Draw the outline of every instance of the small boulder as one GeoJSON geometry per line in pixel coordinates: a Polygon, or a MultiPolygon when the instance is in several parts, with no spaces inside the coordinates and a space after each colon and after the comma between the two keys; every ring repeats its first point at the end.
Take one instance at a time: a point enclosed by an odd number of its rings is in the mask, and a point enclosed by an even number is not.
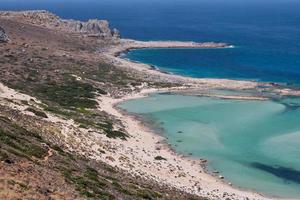
{"type": "Polygon", "coordinates": [[[118,29],[115,28],[112,30],[112,34],[113,38],[120,39],[121,37],[120,33],[118,29]]]}
{"type": "Polygon", "coordinates": [[[2,42],[8,42],[9,40],[8,36],[6,35],[5,31],[1,26],[0,29],[0,42],[4,43],[2,42]]]}

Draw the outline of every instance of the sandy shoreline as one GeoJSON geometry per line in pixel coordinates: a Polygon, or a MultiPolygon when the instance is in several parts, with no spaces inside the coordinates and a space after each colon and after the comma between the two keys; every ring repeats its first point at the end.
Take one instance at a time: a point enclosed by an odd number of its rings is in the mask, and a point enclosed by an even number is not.
{"type": "Polygon", "coordinates": [[[141,98],[155,92],[165,92],[169,90],[146,89],[139,93],[129,95],[120,99],[114,99],[107,97],[101,97],[101,109],[119,118],[124,123],[127,130],[131,137],[124,144],[127,148],[131,146],[134,150],[133,154],[125,155],[128,157],[133,157],[129,160],[133,161],[140,160],[141,163],[146,163],[151,165],[151,171],[143,166],[135,163],[135,171],[141,171],[146,177],[150,177],[161,184],[171,185],[181,190],[194,194],[215,199],[223,199],[227,198],[236,199],[246,199],[246,197],[250,199],[272,199],[252,191],[245,190],[231,186],[231,183],[212,175],[206,173],[206,171],[203,167],[207,161],[202,159],[195,159],[178,154],[172,150],[163,137],[144,125],[142,122],[137,120],[135,116],[130,115],[117,107],[117,105],[124,101],[137,98],[141,98]],[[155,161],[153,157],[159,155],[167,159],[167,161],[155,161]]]}
{"type": "MultiPolygon", "coordinates": [[[[270,92],[278,95],[285,96],[300,96],[300,90],[275,83],[260,82],[248,80],[217,79],[215,78],[195,78],[182,76],[164,72],[159,70],[153,69],[153,66],[147,64],[136,62],[121,58],[120,55],[127,52],[132,49],[149,48],[229,48],[232,46],[225,43],[218,43],[210,42],[200,43],[192,42],[170,41],[138,41],[125,39],[121,39],[119,43],[115,45],[105,49],[100,49],[99,52],[104,59],[109,63],[127,70],[133,70],[142,74],[148,77],[148,75],[154,80],[162,80],[166,82],[173,83],[179,83],[185,86],[193,88],[199,88],[203,89],[207,88],[212,89],[217,89],[219,88],[233,90],[243,90],[250,89],[259,90],[263,91],[258,87],[266,87],[265,92],[270,92]]],[[[251,96],[250,100],[254,98],[251,96]]]]}
{"type": "Polygon", "coordinates": [[[153,70],[151,66],[146,64],[134,62],[119,57],[120,54],[127,51],[132,49],[147,48],[220,48],[229,47],[224,43],[215,43],[211,42],[205,43],[183,42],[176,42],[169,41],[165,42],[161,41],[151,41],[147,42],[137,41],[131,40],[121,39],[119,44],[106,49],[101,50],[100,52],[107,62],[123,68],[131,70],[133,69],[138,72],[151,75],[154,78],[168,82],[173,83],[179,83],[193,87],[198,87],[205,88],[203,87],[214,88],[241,89],[248,89],[255,88],[261,84],[253,81],[242,81],[226,79],[219,79],[197,78],[185,77],[178,75],[163,73],[157,70],[153,70]]]}
{"type": "MultiPolygon", "coordinates": [[[[117,108],[117,105],[124,101],[132,99],[144,97],[152,93],[159,92],[166,92],[172,90],[185,90],[189,88],[212,89],[217,88],[237,90],[256,89],[260,86],[269,87],[273,91],[280,95],[300,95],[299,91],[288,89],[274,88],[272,84],[255,82],[256,81],[244,81],[224,79],[202,79],[178,76],[165,73],[155,70],[150,66],[146,64],[134,62],[119,57],[120,54],[132,49],[145,48],[201,48],[201,44],[188,42],[162,42],[158,41],[154,42],[144,42],[129,40],[121,40],[121,44],[115,46],[102,53],[107,60],[117,66],[148,74],[162,80],[174,83],[180,83],[184,86],[179,88],[160,89],[150,88],[142,90],[141,92],[128,95],[120,99],[115,99],[108,97],[101,97],[101,109],[111,114],[119,119],[125,124],[127,132],[134,138],[140,138],[137,140],[130,138],[128,146],[134,146],[138,149],[143,147],[144,151],[152,153],[145,155],[143,152],[135,151],[135,156],[129,160],[133,161],[137,158],[143,160],[140,162],[149,161],[154,164],[151,171],[145,169],[140,165],[135,164],[135,168],[147,174],[158,182],[162,182],[187,192],[214,199],[224,199],[228,198],[235,199],[275,199],[273,198],[264,196],[254,191],[245,190],[232,185],[224,180],[221,174],[214,176],[207,173],[203,167],[207,161],[200,159],[193,159],[180,155],[173,151],[162,136],[157,134],[135,117],[117,108]],[[161,163],[157,169],[157,161],[153,161],[153,157],[158,154],[167,159],[165,167],[161,163]],[[178,171],[171,170],[174,165],[180,167],[178,171]],[[156,150],[159,143],[159,151],[156,150]],[[185,175],[180,176],[181,173],[185,175]]],[[[224,98],[242,100],[266,100],[269,98],[250,96],[233,96],[213,95],[217,98],[224,98]]],[[[216,43],[206,43],[205,48],[222,48],[227,44],[216,45],[216,43]]]]}
{"type": "Polygon", "coordinates": [[[153,70],[151,66],[146,64],[135,62],[125,59],[119,57],[120,54],[128,51],[133,49],[148,48],[225,48],[229,46],[224,43],[215,43],[211,42],[205,43],[185,42],[171,41],[149,41],[149,42],[121,39],[119,44],[106,49],[101,52],[105,57],[109,58],[108,61],[113,63],[121,67],[128,67],[135,70],[149,73],[152,75],[158,75],[162,79],[168,80],[173,82],[177,81],[178,82],[189,84],[207,84],[210,86],[219,86],[226,87],[224,84],[232,83],[227,87],[237,88],[252,88],[258,85],[258,83],[254,81],[242,81],[226,79],[220,79],[198,78],[185,77],[178,75],[165,74],[155,70],[153,70]]]}

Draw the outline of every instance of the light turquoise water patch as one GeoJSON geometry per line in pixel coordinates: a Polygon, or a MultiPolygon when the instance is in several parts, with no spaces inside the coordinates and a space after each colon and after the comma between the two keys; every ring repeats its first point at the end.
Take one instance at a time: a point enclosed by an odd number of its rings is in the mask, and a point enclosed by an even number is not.
{"type": "Polygon", "coordinates": [[[249,101],[227,100],[203,97],[187,96],[168,94],[156,94],[146,98],[128,101],[120,105],[120,107],[130,112],[143,115],[146,118],[152,120],[157,128],[161,128],[163,133],[175,150],[184,154],[191,154],[196,157],[209,159],[209,169],[218,170],[229,181],[238,186],[259,191],[272,196],[289,197],[293,197],[300,198],[300,111],[299,107],[300,103],[300,99],[286,99],[279,101],[249,101]]]}

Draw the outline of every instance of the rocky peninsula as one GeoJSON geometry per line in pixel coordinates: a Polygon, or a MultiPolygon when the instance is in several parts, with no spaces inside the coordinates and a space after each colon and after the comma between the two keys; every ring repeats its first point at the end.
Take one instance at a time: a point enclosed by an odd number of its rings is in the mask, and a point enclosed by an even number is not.
{"type": "MultiPolygon", "coordinates": [[[[228,44],[211,42],[202,43],[171,41],[154,41],[144,42],[120,38],[120,32],[116,29],[111,29],[108,22],[104,20],[90,20],[86,22],[63,20],[48,11],[26,11],[22,12],[0,12],[0,47],[0,147],[0,175],[0,199],[13,199],[34,197],[40,199],[176,199],[271,199],[260,194],[233,187],[223,179],[207,174],[201,166],[208,161],[196,160],[179,155],[170,149],[163,137],[158,135],[134,117],[116,108],[117,104],[125,100],[142,97],[152,92],[163,91],[205,91],[211,89],[222,88],[236,90],[255,90],[262,94],[266,93],[280,95],[300,95],[298,90],[268,83],[219,79],[197,79],[162,73],[145,64],[132,62],[118,57],[122,52],[138,48],[225,48],[228,44]]],[[[247,99],[257,99],[251,96],[247,99]]]]}

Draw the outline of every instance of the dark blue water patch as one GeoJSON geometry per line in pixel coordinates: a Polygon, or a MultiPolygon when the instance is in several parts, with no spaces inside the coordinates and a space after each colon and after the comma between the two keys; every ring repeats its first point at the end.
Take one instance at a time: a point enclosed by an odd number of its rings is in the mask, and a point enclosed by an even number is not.
{"type": "Polygon", "coordinates": [[[292,182],[300,184],[300,171],[296,170],[295,169],[281,166],[272,166],[261,163],[255,162],[253,163],[250,164],[250,165],[255,168],[269,173],[274,175],[286,181],[292,181],[292,182]]]}
{"type": "Polygon", "coordinates": [[[257,80],[262,81],[283,83],[296,86],[300,84],[300,50],[296,57],[291,52],[287,51],[280,56],[277,54],[276,50],[268,49],[268,52],[264,52],[266,49],[253,49],[249,47],[238,47],[240,48],[224,49],[147,49],[133,50],[127,54],[126,58],[136,61],[145,63],[157,66],[159,69],[181,75],[194,77],[207,78],[223,78],[238,79],[257,80]]]}
{"type": "Polygon", "coordinates": [[[234,0],[163,0],[128,0],[124,1],[116,0],[42,0],[1,0],[0,10],[13,10],[46,9],[55,13],[64,18],[68,18],[84,20],[92,18],[108,19],[112,24],[121,30],[123,36],[136,39],[149,40],[182,40],[205,41],[216,41],[231,42],[237,45],[255,43],[258,47],[265,48],[272,45],[279,53],[286,51],[280,47],[284,44],[291,44],[286,47],[297,53],[300,44],[294,42],[300,19],[299,9],[300,3],[298,0],[275,0],[277,1],[265,0],[242,1],[234,0]],[[262,38],[265,42],[254,38],[262,38]]]}
{"type": "Polygon", "coordinates": [[[280,103],[284,105],[286,109],[285,108],[285,112],[292,111],[296,110],[300,108],[300,105],[295,103],[280,103]]]}

